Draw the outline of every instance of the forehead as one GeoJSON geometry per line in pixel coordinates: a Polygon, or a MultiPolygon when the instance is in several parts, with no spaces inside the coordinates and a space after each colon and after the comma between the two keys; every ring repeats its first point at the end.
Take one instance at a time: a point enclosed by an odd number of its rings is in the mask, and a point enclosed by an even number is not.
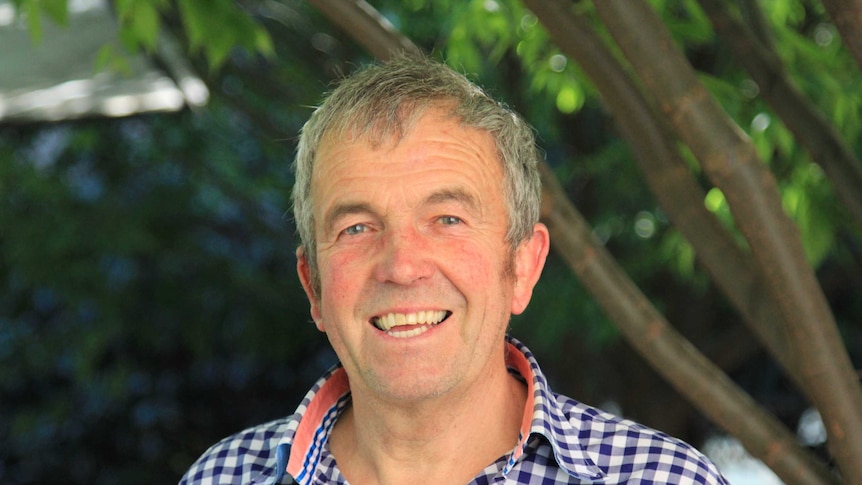
{"type": "Polygon", "coordinates": [[[493,183],[495,193],[502,188],[503,171],[494,138],[488,131],[462,125],[448,110],[438,107],[428,109],[400,128],[390,130],[384,138],[379,129],[362,130],[337,130],[326,133],[319,146],[312,175],[312,193],[320,196],[325,189],[347,189],[349,184],[359,179],[366,184],[389,181],[398,185],[423,185],[426,176],[439,183],[448,179],[460,179],[466,183],[493,183]]]}

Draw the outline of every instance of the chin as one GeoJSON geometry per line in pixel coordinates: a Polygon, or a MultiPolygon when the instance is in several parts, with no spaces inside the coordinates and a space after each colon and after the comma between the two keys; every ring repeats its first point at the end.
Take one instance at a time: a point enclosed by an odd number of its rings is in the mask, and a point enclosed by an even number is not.
{"type": "Polygon", "coordinates": [[[409,403],[436,399],[441,397],[454,388],[457,380],[453,375],[437,375],[418,371],[407,375],[403,372],[396,375],[379,375],[372,383],[372,391],[377,395],[385,400],[409,403]]]}

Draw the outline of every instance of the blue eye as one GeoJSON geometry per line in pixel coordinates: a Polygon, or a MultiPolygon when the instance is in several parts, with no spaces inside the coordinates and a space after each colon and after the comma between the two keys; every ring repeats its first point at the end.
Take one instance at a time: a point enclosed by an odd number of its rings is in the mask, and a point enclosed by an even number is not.
{"type": "Polygon", "coordinates": [[[368,227],[363,224],[356,224],[346,228],[343,232],[347,235],[357,235],[366,231],[368,227]]]}
{"type": "Polygon", "coordinates": [[[454,225],[459,224],[464,221],[459,218],[455,216],[442,216],[438,219],[442,224],[447,225],[454,225]]]}

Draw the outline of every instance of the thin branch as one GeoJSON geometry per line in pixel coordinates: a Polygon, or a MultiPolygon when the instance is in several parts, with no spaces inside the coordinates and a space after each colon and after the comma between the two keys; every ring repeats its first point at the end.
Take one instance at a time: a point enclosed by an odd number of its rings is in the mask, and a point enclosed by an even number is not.
{"type": "Polygon", "coordinates": [[[370,52],[376,58],[385,60],[400,52],[419,52],[418,46],[404,36],[382,15],[369,4],[363,0],[308,0],[311,4],[325,15],[335,24],[341,28],[370,52]]]}
{"type": "Polygon", "coordinates": [[[743,17],[752,32],[757,38],[763,46],[772,51],[776,51],[771,30],[760,6],[758,0],[738,0],[739,7],[743,17]]]}
{"type": "Polygon", "coordinates": [[[755,34],[729,12],[726,2],[721,0],[699,0],[702,6],[709,16],[717,32],[734,54],[734,58],[740,62],[760,87],[760,93],[800,143],[811,155],[813,160],[823,168],[838,197],[844,204],[858,226],[862,228],[862,164],[845,142],[829,120],[791,81],[778,55],[764,46],[755,34]]]}
{"type": "Polygon", "coordinates": [[[670,120],[683,141],[689,146],[713,182],[726,195],[738,226],[749,242],[756,262],[767,279],[769,290],[779,305],[791,347],[799,359],[807,383],[805,389],[823,417],[829,436],[830,450],[845,477],[862,477],[862,391],[828,304],[805,257],[798,229],[784,212],[775,180],[759,159],[753,146],[745,135],[721,109],[715,100],[699,82],[692,67],[681,53],[655,11],[644,0],[602,0],[594,3],[598,13],[636,71],[646,88],[670,120]]]}

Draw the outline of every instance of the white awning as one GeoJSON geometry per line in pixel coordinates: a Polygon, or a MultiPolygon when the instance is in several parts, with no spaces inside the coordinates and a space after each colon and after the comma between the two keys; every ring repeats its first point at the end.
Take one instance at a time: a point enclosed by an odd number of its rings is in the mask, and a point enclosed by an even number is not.
{"type": "Polygon", "coordinates": [[[201,106],[207,102],[209,93],[204,83],[193,71],[174,41],[162,33],[152,58],[144,54],[126,55],[128,70],[124,72],[109,70],[96,71],[98,53],[106,46],[113,46],[115,52],[120,53],[117,22],[105,0],[70,0],[69,5],[69,22],[67,26],[58,26],[47,18],[43,18],[41,40],[33,40],[26,19],[16,16],[14,4],[8,0],[0,0],[0,122],[55,121],[82,117],[103,116],[115,117],[155,111],[175,111],[183,108],[201,106]]]}

